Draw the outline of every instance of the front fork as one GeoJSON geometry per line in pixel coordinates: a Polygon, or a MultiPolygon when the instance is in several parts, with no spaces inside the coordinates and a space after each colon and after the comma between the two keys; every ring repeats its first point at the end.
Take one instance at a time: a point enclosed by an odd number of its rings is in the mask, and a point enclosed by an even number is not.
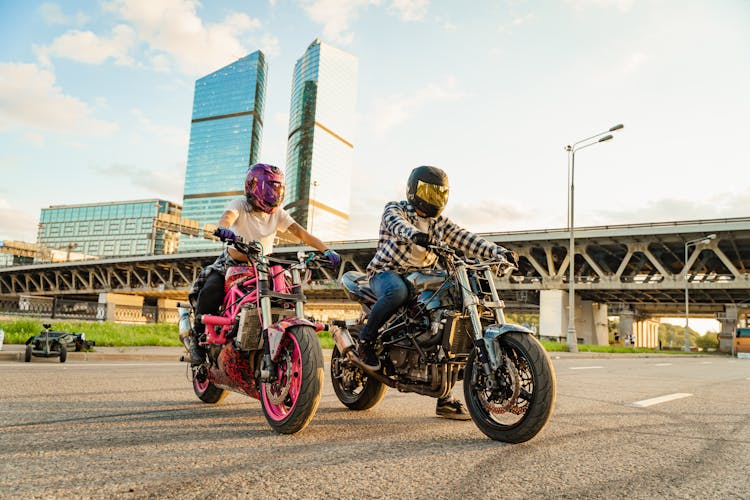
{"type": "MultiPolygon", "coordinates": [[[[469,315],[475,335],[474,343],[483,373],[487,382],[487,389],[495,389],[497,385],[496,379],[493,375],[501,365],[501,361],[497,355],[494,339],[489,339],[485,336],[478,308],[480,298],[473,292],[465,264],[460,262],[457,266],[457,277],[462,293],[464,306],[469,315]]],[[[506,323],[500,299],[495,286],[493,274],[488,269],[484,271],[485,278],[489,284],[496,321],[500,324],[506,323]]],[[[472,385],[476,384],[477,380],[471,380],[472,385]]],[[[473,371],[476,379],[477,372],[473,371]]]]}

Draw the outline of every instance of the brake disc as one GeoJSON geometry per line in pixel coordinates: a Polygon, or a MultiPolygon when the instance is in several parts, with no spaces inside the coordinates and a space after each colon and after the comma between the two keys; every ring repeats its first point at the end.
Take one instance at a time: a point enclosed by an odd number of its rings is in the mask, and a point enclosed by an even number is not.
{"type": "Polygon", "coordinates": [[[281,373],[279,373],[275,382],[265,384],[265,389],[268,399],[272,404],[277,405],[284,403],[289,393],[290,385],[292,381],[292,363],[291,356],[287,353],[284,358],[277,366],[283,366],[281,373]]]}
{"type": "Polygon", "coordinates": [[[524,412],[517,405],[521,387],[519,373],[514,363],[506,356],[504,356],[504,362],[499,370],[499,376],[503,378],[505,383],[505,388],[511,388],[512,392],[511,396],[499,401],[488,399],[486,392],[482,391],[478,394],[480,401],[488,412],[494,414],[502,414],[508,412],[518,414],[524,412]]]}

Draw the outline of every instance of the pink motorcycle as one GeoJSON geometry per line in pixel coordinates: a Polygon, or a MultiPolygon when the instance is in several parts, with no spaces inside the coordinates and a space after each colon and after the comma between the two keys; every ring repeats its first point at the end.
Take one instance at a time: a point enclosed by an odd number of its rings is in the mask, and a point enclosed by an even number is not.
{"type": "MultiPolygon", "coordinates": [[[[227,242],[249,258],[248,265],[229,268],[226,273],[224,306],[218,315],[203,315],[199,318],[206,326],[205,342],[200,342],[207,354],[204,364],[192,368],[192,381],[195,394],[205,403],[218,403],[225,398],[229,390],[260,399],[266,420],[275,431],[286,434],[296,433],[305,428],[314,416],[322,394],[323,374],[323,356],[316,332],[323,329],[323,325],[305,319],[303,285],[309,278],[309,268],[326,264],[328,260],[313,253],[298,252],[296,262],[262,255],[256,242],[247,243],[239,240],[227,242]]],[[[183,324],[191,318],[186,314],[181,320],[183,324]]]]}

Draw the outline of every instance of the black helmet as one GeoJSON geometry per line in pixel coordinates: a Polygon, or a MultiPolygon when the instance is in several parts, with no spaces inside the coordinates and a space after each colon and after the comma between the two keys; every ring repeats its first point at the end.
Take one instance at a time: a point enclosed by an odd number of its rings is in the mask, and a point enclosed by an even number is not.
{"type": "Polygon", "coordinates": [[[420,166],[413,170],[408,180],[407,189],[407,199],[416,209],[423,213],[428,217],[438,217],[447,204],[449,188],[448,178],[444,171],[436,167],[430,166],[420,166]]]}

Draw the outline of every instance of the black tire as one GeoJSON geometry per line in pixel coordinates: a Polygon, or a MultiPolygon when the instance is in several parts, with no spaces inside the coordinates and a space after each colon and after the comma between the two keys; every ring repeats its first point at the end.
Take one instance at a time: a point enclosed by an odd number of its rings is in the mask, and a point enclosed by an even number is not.
{"type": "Polygon", "coordinates": [[[29,362],[31,361],[32,353],[32,346],[31,344],[27,344],[25,350],[24,360],[25,362],[29,362]]]}
{"type": "Polygon", "coordinates": [[[264,414],[270,426],[277,432],[283,434],[292,434],[303,430],[313,418],[318,407],[322,394],[324,376],[323,353],[315,331],[312,327],[301,325],[290,328],[288,336],[282,346],[281,359],[276,365],[278,379],[274,382],[261,384],[261,402],[264,414]]]}
{"type": "Polygon", "coordinates": [[[61,363],[65,362],[67,358],[67,349],[65,345],[61,344],[59,344],[59,359],[61,363]]]}
{"type": "Polygon", "coordinates": [[[480,365],[476,360],[476,352],[471,353],[466,363],[464,382],[464,396],[472,420],[483,433],[494,440],[510,443],[520,443],[530,440],[544,428],[552,413],[556,397],[556,377],[549,357],[539,342],[532,336],[519,332],[510,332],[503,335],[500,340],[501,349],[514,368],[500,367],[495,375],[506,383],[503,388],[493,393],[485,388],[485,376],[480,365]],[[475,379],[478,383],[472,387],[471,381],[475,379]]]}
{"type": "Polygon", "coordinates": [[[193,388],[196,395],[199,399],[205,403],[212,404],[218,404],[228,395],[228,391],[220,388],[205,379],[202,383],[196,373],[196,369],[193,369],[193,388]]]}
{"type": "Polygon", "coordinates": [[[341,402],[349,409],[359,411],[371,408],[381,401],[387,391],[388,386],[377,380],[367,376],[364,371],[352,365],[344,367],[341,363],[345,358],[340,353],[337,347],[334,347],[331,360],[331,379],[334,391],[341,402]]]}

